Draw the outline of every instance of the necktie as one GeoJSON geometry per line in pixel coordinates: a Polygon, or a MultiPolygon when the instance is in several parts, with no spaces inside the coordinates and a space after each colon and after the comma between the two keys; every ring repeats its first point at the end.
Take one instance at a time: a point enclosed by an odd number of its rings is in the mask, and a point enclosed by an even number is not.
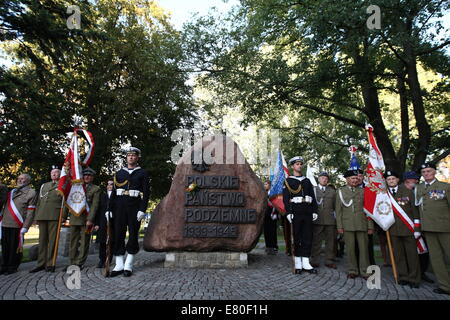
{"type": "Polygon", "coordinates": [[[355,190],[354,186],[353,188],[352,186],[351,191],[354,192],[355,190]]]}
{"type": "Polygon", "coordinates": [[[392,193],[395,198],[396,194],[396,191],[393,187],[392,192],[392,193]]]}

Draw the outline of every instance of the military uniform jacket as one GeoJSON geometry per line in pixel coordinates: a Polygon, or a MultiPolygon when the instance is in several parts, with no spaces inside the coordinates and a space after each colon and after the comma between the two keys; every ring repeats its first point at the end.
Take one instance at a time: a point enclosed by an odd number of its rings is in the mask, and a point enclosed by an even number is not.
{"type": "Polygon", "coordinates": [[[374,226],[373,221],[367,217],[363,210],[364,192],[363,188],[355,187],[353,193],[349,186],[344,186],[339,189],[336,195],[336,219],[337,229],[344,229],[344,231],[366,231],[369,229],[373,230],[374,226]],[[340,194],[342,194],[342,200],[340,195],[340,194]]]}
{"type": "Polygon", "coordinates": [[[59,220],[59,216],[62,202],[62,196],[59,194],[57,189],[58,185],[56,182],[47,182],[42,185],[39,192],[38,197],[35,216],[34,220],[39,221],[44,221],[42,220],[51,221],[59,220]]]}
{"type": "Polygon", "coordinates": [[[416,199],[416,204],[419,206],[421,222],[421,228],[423,231],[436,232],[450,232],[450,184],[436,180],[429,186],[427,188],[425,182],[421,183],[417,186],[415,191],[416,199]]]}
{"type": "Polygon", "coordinates": [[[335,211],[336,195],[336,191],[332,187],[328,186],[325,187],[325,191],[322,191],[319,186],[315,186],[315,194],[318,207],[318,219],[313,223],[320,225],[336,225],[335,211]]]}
{"type": "MultiPolygon", "coordinates": [[[[394,198],[413,222],[415,219],[419,219],[419,213],[415,203],[414,195],[413,191],[408,189],[402,184],[398,186],[396,194],[394,198]]],[[[398,216],[395,212],[394,214],[395,222],[389,229],[391,235],[396,236],[412,236],[413,233],[398,216]]],[[[417,227],[414,231],[420,231],[417,227]]]]}
{"type": "Polygon", "coordinates": [[[283,200],[287,214],[304,214],[311,215],[311,218],[313,213],[317,213],[317,208],[318,210],[316,199],[315,200],[314,188],[309,179],[305,177],[297,177],[291,176],[286,179],[285,184],[288,184],[291,190],[298,190],[300,187],[300,192],[292,194],[289,190],[286,185],[284,185],[283,190],[283,200]],[[305,197],[309,195],[312,199],[311,203],[302,202],[304,203],[294,203],[289,201],[294,197],[305,197]]]}
{"type": "Polygon", "coordinates": [[[70,225],[79,225],[77,226],[85,225],[87,220],[94,222],[97,211],[99,206],[100,196],[101,192],[100,187],[93,184],[87,184],[86,187],[86,196],[87,202],[89,206],[89,212],[84,212],[78,217],[72,214],[70,218],[70,225]]]}
{"type": "Polygon", "coordinates": [[[122,202],[120,207],[123,207],[124,201],[134,208],[137,207],[139,211],[146,212],[148,206],[148,202],[150,197],[150,180],[148,172],[140,167],[137,167],[133,170],[128,171],[126,168],[124,168],[118,171],[115,176],[115,183],[114,188],[111,199],[108,206],[108,211],[112,211],[111,206],[116,205],[116,202],[122,202]],[[137,190],[143,195],[138,197],[122,196],[117,196],[116,191],[118,188],[127,190],[137,190]]]}
{"type": "MultiPolygon", "coordinates": [[[[35,190],[28,186],[17,188],[14,194],[13,201],[16,207],[23,219],[23,227],[28,228],[31,226],[34,219],[34,213],[37,200],[37,196],[35,190]]],[[[19,226],[15,220],[8,209],[8,205],[6,201],[3,206],[2,213],[3,214],[2,227],[15,228],[19,228],[19,226]]]]}

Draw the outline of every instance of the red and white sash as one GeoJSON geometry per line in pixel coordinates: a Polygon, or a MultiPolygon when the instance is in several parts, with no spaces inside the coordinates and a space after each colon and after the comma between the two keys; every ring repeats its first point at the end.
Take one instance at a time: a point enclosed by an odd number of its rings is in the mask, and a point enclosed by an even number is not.
{"type": "MultiPolygon", "coordinates": [[[[399,217],[401,221],[405,224],[412,233],[414,233],[414,224],[413,222],[400,205],[399,205],[390,192],[388,192],[392,205],[394,213],[399,217]]],[[[416,239],[417,249],[419,254],[425,253],[428,251],[424,241],[422,237],[418,237],[420,238],[416,239]]]]}
{"type": "MultiPolygon", "coordinates": [[[[15,205],[13,200],[14,194],[17,189],[12,189],[8,194],[8,201],[7,203],[8,209],[11,215],[18,225],[20,229],[23,227],[23,218],[19,211],[15,205]]],[[[19,243],[18,250],[20,250],[23,246],[23,235],[22,235],[19,230],[19,243]]]]}

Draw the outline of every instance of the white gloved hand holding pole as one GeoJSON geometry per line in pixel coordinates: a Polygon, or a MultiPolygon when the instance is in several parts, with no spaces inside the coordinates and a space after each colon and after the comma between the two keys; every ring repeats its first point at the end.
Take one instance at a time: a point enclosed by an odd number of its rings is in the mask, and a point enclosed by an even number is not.
{"type": "Polygon", "coordinates": [[[111,211],[107,211],[105,214],[105,216],[107,220],[108,222],[111,217],[112,219],[112,212],[111,211]]]}
{"type": "Polygon", "coordinates": [[[288,214],[286,217],[290,224],[291,223],[292,225],[293,215],[293,214],[288,214]]]}
{"type": "Polygon", "coordinates": [[[313,219],[311,220],[316,221],[318,217],[318,214],[317,213],[313,213],[312,215],[313,219]]]}
{"type": "Polygon", "coordinates": [[[141,211],[139,211],[137,215],[137,221],[139,221],[139,222],[145,217],[145,213],[141,211]]]}

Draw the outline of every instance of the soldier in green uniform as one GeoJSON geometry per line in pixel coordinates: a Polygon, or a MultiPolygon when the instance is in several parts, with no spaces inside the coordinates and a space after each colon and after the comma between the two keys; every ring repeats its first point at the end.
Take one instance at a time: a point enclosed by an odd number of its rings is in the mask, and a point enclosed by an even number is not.
{"type": "Polygon", "coordinates": [[[55,272],[55,267],[52,261],[56,243],[58,223],[62,202],[62,197],[59,193],[57,188],[61,170],[54,166],[50,173],[51,178],[51,182],[44,183],[41,187],[38,196],[38,200],[36,209],[35,220],[39,226],[39,247],[37,264],[36,268],[32,269],[29,273],[34,273],[45,269],[48,272],[55,272]]]}
{"type": "Polygon", "coordinates": [[[327,172],[321,172],[318,177],[319,185],[314,187],[315,189],[316,200],[318,205],[318,219],[313,222],[313,241],[312,248],[311,265],[314,267],[318,267],[320,263],[320,253],[322,241],[325,240],[325,267],[336,269],[336,265],[334,264],[335,254],[334,250],[336,238],[336,222],[335,213],[336,191],[332,187],[328,186],[329,176],[327,172]]]}
{"type": "Polygon", "coordinates": [[[98,208],[101,191],[99,186],[97,186],[92,183],[94,178],[95,172],[92,168],[87,168],[83,170],[83,178],[86,190],[86,197],[89,209],[84,211],[81,215],[77,216],[71,213],[70,220],[71,232],[70,241],[69,256],[71,265],[78,265],[82,269],[88,255],[91,235],[94,225],[95,216],[98,208]]]}
{"type": "Polygon", "coordinates": [[[386,171],[385,177],[389,190],[393,197],[415,225],[414,232],[411,231],[403,221],[399,218],[397,214],[394,214],[395,222],[389,229],[392,240],[394,253],[394,257],[397,267],[400,285],[409,285],[413,288],[418,288],[421,280],[420,264],[417,249],[416,238],[420,238],[419,217],[419,213],[415,205],[414,195],[412,191],[407,188],[404,184],[399,185],[399,175],[393,171],[386,171]]]}
{"type": "Polygon", "coordinates": [[[337,230],[339,234],[343,234],[348,256],[348,278],[355,278],[359,275],[365,279],[368,279],[367,268],[369,265],[368,240],[368,234],[373,234],[374,225],[372,220],[367,218],[363,211],[364,190],[358,187],[359,183],[358,170],[347,170],[344,175],[347,181],[347,185],[339,189],[336,196],[336,216],[337,230]],[[356,253],[355,244],[358,243],[359,253],[359,269],[356,253]]]}
{"type": "Polygon", "coordinates": [[[21,174],[17,179],[17,187],[13,189],[8,193],[6,202],[0,210],[1,214],[0,218],[2,223],[1,232],[2,264],[0,274],[12,274],[16,272],[20,264],[22,257],[24,234],[27,233],[33,221],[36,202],[36,193],[34,189],[30,187],[31,177],[27,174],[21,174]]]}
{"type": "Polygon", "coordinates": [[[421,166],[421,173],[425,181],[419,184],[416,188],[416,205],[419,206],[421,221],[421,229],[424,233],[426,237],[430,256],[431,265],[438,282],[439,287],[433,291],[436,293],[443,294],[450,294],[450,276],[445,261],[445,255],[450,259],[450,184],[440,181],[435,178],[436,172],[436,166],[431,163],[426,163],[421,166]]]}

